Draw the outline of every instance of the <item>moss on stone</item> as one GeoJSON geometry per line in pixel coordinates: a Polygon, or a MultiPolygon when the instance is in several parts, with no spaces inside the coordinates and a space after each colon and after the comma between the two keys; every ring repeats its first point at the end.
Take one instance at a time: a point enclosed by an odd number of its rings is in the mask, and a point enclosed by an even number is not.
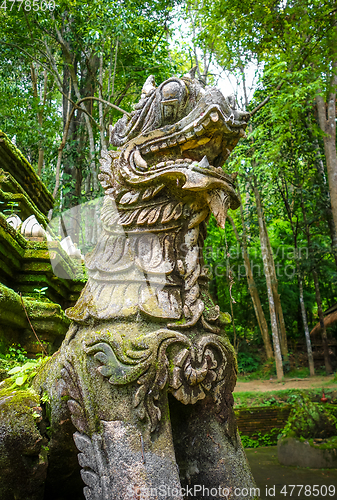
{"type": "Polygon", "coordinates": [[[44,482],[46,477],[48,464],[46,448],[47,441],[39,431],[38,425],[41,420],[42,411],[40,405],[39,396],[33,389],[14,391],[9,391],[4,382],[0,386],[0,495],[0,499],[27,498],[34,500],[42,500],[43,496],[44,482]]]}
{"type": "Polygon", "coordinates": [[[9,173],[20,185],[22,189],[34,203],[41,212],[46,215],[49,209],[53,208],[54,202],[52,195],[37,175],[33,168],[21,152],[10,140],[4,132],[0,131],[0,168],[9,173]]]}
{"type": "Polygon", "coordinates": [[[28,197],[25,193],[14,193],[6,192],[0,189],[0,200],[5,204],[5,208],[9,207],[10,202],[17,202],[19,206],[18,213],[21,219],[25,220],[27,218],[31,215],[35,215],[37,220],[43,227],[47,226],[49,222],[47,218],[36,206],[28,197]]]}
{"type": "MultiPolygon", "coordinates": [[[[317,441],[316,439],[309,439],[308,441],[310,445],[314,448],[323,449],[327,449],[331,450],[332,449],[336,449],[337,451],[337,436],[332,436],[332,437],[325,439],[321,441],[317,441]]],[[[304,438],[300,439],[305,441],[304,438]]]]}

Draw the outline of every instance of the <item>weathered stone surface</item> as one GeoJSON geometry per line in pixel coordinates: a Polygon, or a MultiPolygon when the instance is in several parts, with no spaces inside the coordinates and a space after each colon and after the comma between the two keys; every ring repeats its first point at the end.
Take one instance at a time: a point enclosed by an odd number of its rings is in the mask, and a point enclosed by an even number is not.
{"type": "Polygon", "coordinates": [[[81,263],[74,262],[62,248],[59,241],[50,241],[47,247],[45,228],[48,222],[46,214],[53,204],[52,196],[38,177],[29,163],[11,141],[0,130],[0,200],[1,204],[0,221],[0,327],[2,335],[0,350],[1,354],[6,354],[6,346],[18,343],[27,351],[29,356],[34,356],[41,349],[36,347],[36,339],[27,320],[18,291],[22,293],[25,306],[35,329],[41,340],[46,342],[49,352],[54,352],[59,346],[69,326],[69,321],[61,310],[74,304],[83,285],[78,278],[83,278],[81,263]],[[36,290],[45,289],[43,297],[50,299],[49,303],[41,300],[36,290]],[[55,268],[58,272],[58,278],[54,273],[55,268]],[[13,212],[18,211],[19,216],[13,212]]]}
{"type": "Polygon", "coordinates": [[[19,344],[28,351],[31,356],[41,351],[40,347],[36,342],[36,338],[27,319],[24,307],[36,332],[41,340],[46,342],[51,352],[54,352],[60,345],[70,323],[59,305],[48,301],[37,300],[31,297],[20,298],[20,295],[13,290],[0,283],[0,328],[3,346],[0,345],[1,352],[6,351],[6,345],[10,345],[14,342],[19,344]],[[60,339],[58,345],[56,339],[60,339]]]}
{"type": "Polygon", "coordinates": [[[301,441],[298,439],[292,437],[280,438],[277,445],[277,453],[279,462],[283,465],[315,468],[313,469],[322,468],[337,468],[337,449],[320,448],[319,446],[311,446],[308,441],[301,441]]]}
{"type": "MultiPolygon", "coordinates": [[[[195,497],[199,500],[227,498],[223,491],[228,492],[228,498],[232,498],[235,488],[248,489],[253,488],[254,482],[240,439],[236,426],[235,416],[231,413],[232,395],[229,389],[225,396],[227,404],[219,412],[212,399],[208,397],[192,406],[185,406],[170,398],[170,411],[174,444],[177,462],[179,466],[182,487],[194,489],[198,484],[205,487],[204,493],[197,490],[195,497]],[[212,488],[218,491],[211,493],[212,488]]],[[[238,494],[235,498],[242,500],[247,496],[238,494]]]]}
{"type": "Polygon", "coordinates": [[[38,426],[42,418],[42,410],[40,406],[40,398],[33,390],[25,391],[11,391],[6,388],[6,381],[0,384],[0,500],[42,500],[44,493],[44,484],[46,479],[48,463],[47,454],[47,439],[42,436],[38,426]]]}
{"type": "Polygon", "coordinates": [[[46,215],[49,209],[53,207],[54,201],[51,194],[40,180],[32,167],[28,161],[23,155],[2,131],[0,131],[0,167],[3,171],[0,170],[0,186],[4,183],[8,186],[4,191],[10,192],[24,196],[28,194],[27,204],[33,204],[35,210],[26,215],[36,214],[39,220],[39,215],[36,211],[40,211],[40,215],[42,214],[46,215]]]}

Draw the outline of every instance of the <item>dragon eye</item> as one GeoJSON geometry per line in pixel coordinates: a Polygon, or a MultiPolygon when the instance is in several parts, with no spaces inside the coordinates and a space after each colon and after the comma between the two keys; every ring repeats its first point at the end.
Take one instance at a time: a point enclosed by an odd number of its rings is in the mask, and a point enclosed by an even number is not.
{"type": "Polygon", "coordinates": [[[176,81],[169,81],[168,83],[164,84],[161,90],[161,101],[163,117],[166,123],[172,123],[173,121],[178,119],[179,114],[178,110],[186,95],[185,86],[176,81]]]}
{"type": "Polygon", "coordinates": [[[163,86],[162,91],[162,103],[164,100],[164,102],[168,100],[181,100],[178,98],[181,98],[183,93],[183,89],[179,83],[177,82],[170,82],[163,86]]]}

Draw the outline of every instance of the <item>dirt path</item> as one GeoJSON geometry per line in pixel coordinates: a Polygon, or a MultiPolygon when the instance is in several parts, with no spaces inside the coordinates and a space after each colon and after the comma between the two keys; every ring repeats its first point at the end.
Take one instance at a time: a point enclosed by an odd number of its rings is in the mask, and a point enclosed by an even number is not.
{"type": "Polygon", "coordinates": [[[251,392],[256,391],[263,392],[288,389],[303,389],[326,388],[337,389],[337,381],[334,381],[334,375],[329,376],[317,376],[303,379],[297,378],[287,379],[283,381],[279,381],[275,379],[271,380],[256,380],[245,382],[238,380],[235,388],[235,392],[251,392]]]}

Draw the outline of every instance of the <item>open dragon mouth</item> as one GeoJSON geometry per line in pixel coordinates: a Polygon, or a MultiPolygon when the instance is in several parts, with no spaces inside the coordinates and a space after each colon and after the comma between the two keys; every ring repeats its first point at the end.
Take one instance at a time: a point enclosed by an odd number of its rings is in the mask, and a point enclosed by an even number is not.
{"type": "Polygon", "coordinates": [[[152,76],[145,83],[141,99],[136,106],[131,118],[123,117],[112,130],[111,143],[117,146],[123,146],[119,160],[120,174],[125,182],[134,187],[144,187],[155,182],[163,182],[168,185],[173,184],[181,188],[182,193],[189,191],[209,191],[213,189],[222,189],[231,197],[231,208],[237,208],[239,203],[235,193],[232,177],[224,173],[222,166],[241,137],[244,137],[249,114],[235,109],[235,104],[231,98],[226,99],[218,89],[211,87],[204,88],[190,74],[180,78],[171,78],[156,88],[152,76]]]}
{"type": "MultiPolygon", "coordinates": [[[[189,159],[200,162],[206,155],[209,162],[215,167],[221,167],[237,143],[240,137],[245,137],[246,122],[236,119],[233,113],[227,116],[221,104],[207,105],[206,99],[202,98],[196,109],[173,126],[166,126],[151,134],[145,134],[130,142],[126,150],[126,154],[136,147],[145,162],[139,163],[139,167],[145,169],[154,167],[157,161],[160,165],[164,161],[179,159],[189,159]]],[[[225,100],[221,94],[217,91],[221,100],[225,100]]]]}
{"type": "Polygon", "coordinates": [[[152,76],[145,82],[141,98],[131,115],[125,115],[112,128],[110,142],[119,149],[102,153],[100,181],[106,193],[101,215],[104,236],[87,260],[89,279],[85,292],[70,317],[81,322],[90,317],[104,320],[114,317],[128,317],[141,311],[147,317],[168,321],[167,328],[188,329],[200,325],[209,332],[218,333],[219,308],[213,305],[207,290],[208,275],[204,265],[202,251],[208,217],[213,213],[219,226],[224,229],[228,208],[236,209],[240,203],[235,191],[234,178],[222,170],[223,163],[244,133],[249,114],[236,110],[234,100],[224,97],[217,88],[202,87],[191,73],[180,78],[172,77],[156,88],[152,76]],[[95,293],[98,299],[90,302],[95,293]]]}
{"type": "Polygon", "coordinates": [[[145,158],[146,163],[151,166],[158,158],[162,161],[180,158],[187,158],[199,161],[206,155],[211,164],[217,167],[221,166],[237,143],[240,137],[244,136],[249,114],[236,110],[232,100],[226,99],[218,89],[211,87],[204,90],[196,80],[172,78],[157,88],[152,87],[148,96],[143,97],[138,105],[139,109],[131,119],[129,124],[125,116],[113,130],[111,140],[113,144],[118,145],[126,144],[125,151],[126,158],[135,146],[145,158]],[[151,121],[151,115],[159,116],[159,119],[151,121]],[[176,120],[174,124],[166,123],[172,121],[172,115],[176,120]],[[195,106],[191,107],[191,100],[196,101],[195,106]]]}

